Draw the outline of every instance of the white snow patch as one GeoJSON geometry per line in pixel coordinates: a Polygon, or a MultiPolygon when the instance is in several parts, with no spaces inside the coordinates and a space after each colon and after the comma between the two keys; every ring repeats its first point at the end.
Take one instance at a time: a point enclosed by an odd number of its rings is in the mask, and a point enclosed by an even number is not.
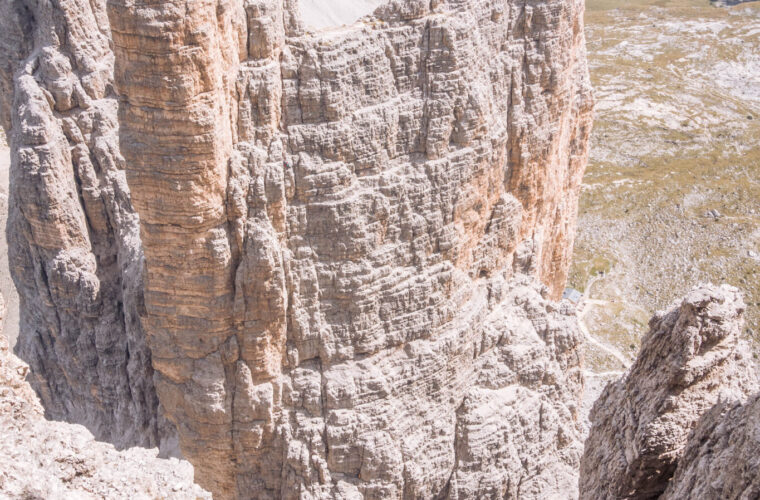
{"type": "Polygon", "coordinates": [[[353,24],[361,18],[373,12],[379,5],[383,4],[387,0],[300,0],[300,7],[302,16],[304,23],[308,28],[317,29],[325,29],[345,25],[353,24]]]}

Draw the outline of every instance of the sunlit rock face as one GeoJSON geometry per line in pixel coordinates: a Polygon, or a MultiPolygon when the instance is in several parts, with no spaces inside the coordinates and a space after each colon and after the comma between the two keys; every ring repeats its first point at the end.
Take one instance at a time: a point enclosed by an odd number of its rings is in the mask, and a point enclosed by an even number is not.
{"type": "MultiPolygon", "coordinates": [[[[310,35],[304,29],[295,0],[179,0],[144,3],[112,0],[77,6],[95,30],[61,30],[65,35],[99,40],[90,65],[102,78],[83,79],[84,70],[60,62],[49,81],[31,65],[11,78],[17,99],[10,108],[17,191],[41,189],[53,203],[41,204],[39,195],[17,197],[16,224],[30,229],[14,244],[19,254],[15,270],[27,302],[38,304],[36,315],[26,313],[25,355],[32,360],[47,346],[76,345],[33,367],[40,392],[48,391],[51,407],[76,400],[96,425],[113,417],[98,412],[104,393],[137,409],[126,394],[104,390],[101,380],[69,381],[67,375],[86,354],[81,372],[129,384],[143,380],[159,401],[138,400],[158,423],[164,408],[200,484],[222,498],[392,498],[565,497],[575,491],[581,448],[578,436],[578,403],[582,386],[578,333],[572,308],[549,301],[562,293],[571,251],[578,191],[587,155],[591,105],[582,26],[581,0],[390,2],[381,5],[372,21],[310,35]],[[105,205],[114,270],[104,274],[88,200],[105,205]],[[42,319],[64,312],[77,327],[88,320],[100,326],[80,342],[42,319]],[[43,156],[55,165],[56,189],[34,175],[43,156]],[[137,378],[129,375],[131,337],[147,362],[137,378]],[[113,319],[71,301],[89,299],[123,314],[113,319]],[[91,177],[70,168],[83,158],[98,160],[91,177]],[[23,153],[40,136],[48,156],[23,153]],[[71,114],[92,112],[109,107],[89,120],[69,120],[71,114]],[[32,124],[39,124],[39,134],[22,139],[32,124]],[[119,354],[124,364],[103,361],[119,354]]],[[[22,18],[46,33],[75,12],[57,6],[57,16],[22,18]]],[[[70,51],[88,44],[45,40],[72,65],[70,51]]],[[[130,429],[136,436],[171,437],[172,426],[130,429]]],[[[7,44],[23,56],[30,50],[23,39],[7,44]]]]}

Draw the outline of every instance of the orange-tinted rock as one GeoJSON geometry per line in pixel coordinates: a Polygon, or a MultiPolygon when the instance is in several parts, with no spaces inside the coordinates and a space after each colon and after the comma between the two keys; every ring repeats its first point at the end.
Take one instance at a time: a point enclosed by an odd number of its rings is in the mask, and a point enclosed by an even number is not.
{"type": "MultiPolygon", "coordinates": [[[[577,0],[389,2],[368,19],[351,27],[311,35],[303,29],[293,0],[108,0],[105,36],[113,42],[114,91],[120,99],[114,148],[132,195],[122,201],[139,214],[145,278],[140,282],[141,331],[149,348],[155,390],[201,485],[224,498],[364,497],[369,498],[473,498],[485,496],[539,498],[575,491],[580,451],[577,417],[582,378],[573,311],[546,300],[561,293],[568,267],[579,185],[586,159],[591,107],[582,25],[583,3],[577,0]]],[[[54,222],[36,237],[51,248],[93,248],[79,215],[88,199],[71,196],[54,222]]],[[[56,79],[60,105],[41,114],[56,125],[76,101],[56,79]]],[[[77,186],[64,172],[72,139],[64,138],[51,149],[59,158],[60,186],[77,186]]],[[[36,223],[37,197],[31,196],[20,220],[36,223]]],[[[47,285],[39,284],[28,293],[45,293],[47,285]]]]}

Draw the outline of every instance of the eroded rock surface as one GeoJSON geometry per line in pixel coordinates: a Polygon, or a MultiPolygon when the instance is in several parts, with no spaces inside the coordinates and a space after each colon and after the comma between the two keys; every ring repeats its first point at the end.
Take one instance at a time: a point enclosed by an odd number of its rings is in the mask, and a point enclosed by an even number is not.
{"type": "MultiPolygon", "coordinates": [[[[732,457],[737,462],[725,471],[715,472],[713,476],[729,489],[742,482],[742,469],[750,464],[746,460],[753,445],[752,431],[732,432],[743,418],[752,420],[751,409],[742,407],[726,410],[734,404],[743,402],[759,388],[751,359],[750,348],[742,338],[744,303],[737,289],[725,285],[720,287],[700,286],[688,294],[680,304],[653,317],[636,362],[621,379],[607,386],[591,412],[592,426],[586,444],[581,467],[580,490],[581,498],[598,499],[641,499],[658,498],[666,489],[677,468],[681,467],[664,498],[724,498],[724,495],[693,495],[694,468],[707,470],[704,461],[700,462],[698,456],[720,450],[720,455],[713,457],[715,467],[732,457]],[[689,437],[700,419],[709,410],[709,414],[699,425],[693,436],[689,437]],[[723,426],[715,424],[719,418],[725,418],[723,426]],[[737,414],[722,416],[725,410],[737,414]],[[691,465],[678,465],[684,459],[691,465]]],[[[721,491],[721,483],[717,482],[712,486],[702,484],[703,491],[721,491]]],[[[707,474],[698,480],[706,481],[707,474]]]]}
{"type": "Polygon", "coordinates": [[[105,2],[90,1],[41,2],[15,0],[0,4],[0,115],[12,149],[8,224],[9,266],[20,296],[20,332],[15,351],[31,366],[30,382],[41,398],[47,417],[84,424],[98,437],[123,446],[176,447],[176,431],[162,416],[152,380],[152,367],[139,316],[142,299],[142,254],[137,213],[133,210],[119,150],[117,103],[113,90],[113,59],[105,2]]]}
{"type": "MultiPolygon", "coordinates": [[[[98,409],[119,408],[144,427],[128,431],[155,441],[171,435],[152,396],[153,387],[201,484],[223,498],[471,498],[475,497],[542,498],[573,495],[580,455],[577,421],[582,381],[574,313],[547,300],[561,295],[571,253],[578,191],[587,155],[591,103],[582,26],[582,0],[392,1],[376,10],[376,19],[314,36],[303,32],[294,0],[108,0],[55,5],[11,1],[16,19],[36,25],[34,62],[12,78],[16,101],[11,107],[17,228],[15,274],[31,311],[22,318],[22,349],[52,407],[79,400],[95,427],[121,418],[98,409]],[[24,17],[33,8],[55,13],[24,17]]],[[[9,37],[11,50],[27,56],[31,43],[9,37]]]]}
{"type": "Polygon", "coordinates": [[[760,465],[760,394],[755,394],[746,404],[722,402],[714,407],[702,418],[690,437],[676,472],[662,498],[668,500],[691,498],[719,498],[728,500],[760,498],[760,476],[757,472],[760,465]]]}
{"type": "MultiPolygon", "coordinates": [[[[138,448],[117,452],[112,445],[95,441],[92,435],[84,427],[45,420],[39,400],[25,379],[29,367],[9,351],[7,339],[0,333],[0,427],[2,434],[0,441],[0,497],[8,499],[116,499],[159,498],[183,500],[194,498],[212,498],[209,494],[193,483],[193,468],[189,463],[172,458],[168,460],[157,458],[158,451],[138,448]]],[[[0,296],[0,326],[3,318],[4,307],[0,296]]]]}
{"type": "Polygon", "coordinates": [[[158,393],[180,431],[182,450],[196,464],[200,482],[226,497],[256,492],[259,497],[362,495],[373,498],[450,496],[456,499],[491,492],[542,496],[571,484],[577,439],[573,426],[579,382],[576,332],[569,324],[552,329],[548,346],[543,325],[525,333],[537,341],[524,356],[508,342],[507,353],[482,346],[484,335],[508,336],[521,314],[509,282],[514,266],[541,277],[558,293],[565,276],[578,184],[585,156],[589,105],[579,3],[442,2],[434,12],[427,2],[393,2],[377,11],[380,21],[314,37],[302,36],[294,12],[279,2],[160,2],[138,10],[128,1],[110,1],[109,8],[116,58],[116,83],[121,96],[121,143],[133,199],[141,218],[146,264],[146,330],[153,355],[158,393]],[[539,408],[535,421],[550,426],[546,452],[538,452],[541,436],[527,437],[532,429],[501,403],[539,408]],[[485,466],[489,438],[507,449],[490,471],[485,466]],[[508,437],[516,434],[522,454],[509,453],[508,437]],[[542,366],[521,380],[522,364],[542,366]],[[179,34],[170,38],[155,36],[168,30],[179,34]]]}

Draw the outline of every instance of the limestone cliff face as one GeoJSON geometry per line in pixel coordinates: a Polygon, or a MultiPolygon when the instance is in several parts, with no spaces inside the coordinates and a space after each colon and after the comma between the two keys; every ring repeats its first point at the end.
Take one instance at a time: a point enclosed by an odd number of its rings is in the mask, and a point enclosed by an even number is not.
{"type": "Polygon", "coordinates": [[[48,417],[85,424],[97,437],[124,446],[134,445],[170,447],[174,430],[162,416],[152,380],[152,367],[139,315],[142,301],[142,259],[138,218],[131,204],[119,143],[117,114],[118,102],[113,92],[113,56],[105,2],[72,0],[64,2],[11,1],[0,4],[0,116],[12,147],[8,232],[10,268],[21,299],[21,333],[15,350],[31,366],[31,383],[40,396],[48,417]]]}
{"type": "Polygon", "coordinates": [[[755,473],[749,473],[758,447],[756,401],[741,405],[759,388],[748,345],[742,340],[744,304],[737,290],[725,285],[721,287],[701,286],[690,292],[678,306],[653,318],[636,362],[622,379],[609,385],[595,404],[591,414],[592,426],[586,443],[581,469],[580,498],[603,499],[755,498],[758,486],[755,473]]]}
{"type": "MultiPolygon", "coordinates": [[[[227,497],[256,491],[261,498],[306,494],[324,498],[352,492],[375,498],[544,493],[571,483],[575,436],[572,422],[579,381],[576,332],[569,324],[552,330],[553,316],[539,302],[524,335],[535,336],[538,353],[513,361],[514,338],[501,348],[497,339],[518,327],[515,299],[528,300],[535,292],[509,286],[513,266],[536,272],[559,290],[564,277],[578,185],[585,157],[589,107],[579,3],[442,2],[432,12],[428,3],[404,2],[381,7],[374,22],[316,36],[302,35],[293,11],[280,1],[213,2],[159,2],[138,8],[130,1],[109,1],[120,106],[121,143],[133,199],[141,218],[146,264],[146,325],[159,395],[180,432],[182,450],[197,466],[200,483],[227,497]],[[530,444],[531,425],[515,420],[530,400],[545,417],[553,439],[533,436],[551,458],[547,467],[524,466],[506,449],[495,471],[484,470],[483,438],[504,445],[516,434],[530,444]],[[521,378],[521,363],[538,361],[542,368],[521,378]],[[517,261],[514,256],[519,242],[527,240],[517,261]]],[[[529,444],[515,445],[523,456],[535,455],[529,444]]]]}
{"type": "MultiPolygon", "coordinates": [[[[39,374],[73,374],[80,351],[96,366],[112,352],[132,363],[130,337],[145,355],[146,392],[154,388],[202,485],[223,498],[387,498],[564,497],[575,489],[580,453],[576,416],[582,381],[574,313],[547,300],[561,294],[571,251],[577,197],[587,153],[591,103],[582,26],[582,0],[393,1],[379,8],[374,18],[351,27],[314,35],[303,32],[293,0],[109,0],[92,2],[71,9],[92,13],[99,29],[79,35],[113,43],[97,60],[104,85],[87,106],[55,109],[57,83],[35,69],[14,76],[13,130],[14,171],[38,171],[25,154],[23,115],[35,101],[25,88],[40,89],[39,115],[52,139],[45,137],[60,180],[45,191],[62,199],[42,214],[38,195],[17,198],[16,224],[32,228],[14,246],[42,241],[51,252],[20,258],[16,273],[27,298],[61,294],[68,302],[38,299],[40,313],[27,315],[26,358],[42,360],[41,347],[67,342],[57,324],[117,326],[92,330],[91,338],[120,339],[101,355],[95,340],[31,368],[39,374]],[[70,172],[78,136],[64,128],[68,115],[107,107],[107,146],[94,197],[121,218],[108,219],[107,249],[117,264],[107,276],[95,250],[87,192],[70,172]],[[69,302],[91,296],[123,315],[110,318],[69,302]],[[45,266],[63,254],[70,273],[51,274],[45,266]],[[42,313],[65,318],[49,326],[42,313]],[[66,286],[50,282],[61,274],[66,286]]],[[[102,381],[75,382],[50,395],[52,408],[67,397],[82,402],[103,391],[102,381]]],[[[102,380],[142,381],[113,361],[102,380]]],[[[98,134],[82,134],[81,156],[96,157],[98,134]]],[[[85,69],[64,67],[58,72],[85,90],[85,69]]],[[[112,418],[95,410],[110,407],[95,400],[88,406],[95,422],[112,418]]],[[[31,17],[40,26],[58,26],[65,18],[31,17]]],[[[15,184],[39,190],[47,175],[15,184]]],[[[158,423],[149,429],[158,440],[172,431],[158,423]]],[[[147,414],[160,418],[156,404],[143,397],[147,414]]],[[[82,42],[49,44],[65,53],[82,42]]]]}

